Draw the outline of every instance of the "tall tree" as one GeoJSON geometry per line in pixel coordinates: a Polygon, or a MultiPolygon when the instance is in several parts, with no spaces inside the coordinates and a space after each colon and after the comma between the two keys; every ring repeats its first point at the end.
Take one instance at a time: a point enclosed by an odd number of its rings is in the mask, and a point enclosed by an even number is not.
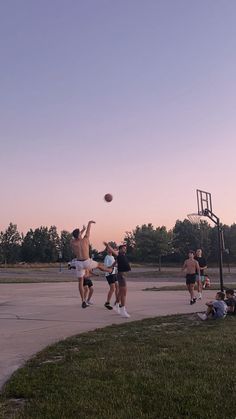
{"type": "Polygon", "coordinates": [[[153,225],[149,223],[141,226],[137,226],[135,230],[131,233],[132,232],[127,232],[124,240],[129,243],[132,249],[132,253],[133,259],[137,261],[150,262],[158,262],[160,256],[165,254],[169,252],[170,247],[171,237],[170,232],[168,232],[164,226],[154,229],[153,225]]]}
{"type": "Polygon", "coordinates": [[[18,231],[17,229],[17,225],[12,223],[10,223],[8,227],[5,231],[0,233],[0,242],[1,254],[2,262],[7,263],[15,263],[19,261],[20,259],[22,237],[18,231]]]}

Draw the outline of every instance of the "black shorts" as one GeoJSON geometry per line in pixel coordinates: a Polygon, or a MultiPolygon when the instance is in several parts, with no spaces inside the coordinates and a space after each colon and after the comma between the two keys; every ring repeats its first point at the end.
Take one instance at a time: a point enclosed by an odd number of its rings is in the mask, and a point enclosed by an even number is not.
{"type": "Polygon", "coordinates": [[[85,278],[84,281],[83,285],[86,286],[90,287],[89,288],[93,286],[93,283],[91,279],[89,278],[85,278]]]}
{"type": "Polygon", "coordinates": [[[117,283],[117,275],[115,274],[110,274],[106,276],[107,281],[109,285],[114,284],[116,281],[117,283]]]}
{"type": "Polygon", "coordinates": [[[118,272],[117,277],[118,283],[120,287],[125,287],[127,283],[126,280],[126,273],[124,272],[118,272]]]}
{"type": "Polygon", "coordinates": [[[196,280],[196,274],[186,274],[186,285],[193,284],[195,284],[196,280]]]}

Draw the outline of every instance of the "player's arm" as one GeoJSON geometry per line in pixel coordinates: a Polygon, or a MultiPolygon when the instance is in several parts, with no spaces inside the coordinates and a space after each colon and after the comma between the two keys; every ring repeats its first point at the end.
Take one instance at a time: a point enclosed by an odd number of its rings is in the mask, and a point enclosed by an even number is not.
{"type": "Polygon", "coordinates": [[[183,271],[187,268],[187,264],[186,259],[183,265],[181,270],[183,271]]]}
{"type": "Polygon", "coordinates": [[[94,222],[96,221],[89,221],[87,226],[85,236],[83,237],[89,238],[90,236],[91,225],[96,223],[94,222]]]}
{"type": "Polygon", "coordinates": [[[84,224],[83,227],[80,232],[80,233],[81,239],[83,234],[86,230],[86,226],[84,224]]]}
{"type": "Polygon", "coordinates": [[[118,256],[118,254],[119,252],[111,247],[107,242],[104,242],[104,244],[106,247],[108,249],[112,252],[114,256],[118,256]]]}
{"type": "Polygon", "coordinates": [[[198,275],[199,277],[200,275],[200,267],[198,262],[196,261],[195,260],[196,264],[196,271],[198,275]]]}

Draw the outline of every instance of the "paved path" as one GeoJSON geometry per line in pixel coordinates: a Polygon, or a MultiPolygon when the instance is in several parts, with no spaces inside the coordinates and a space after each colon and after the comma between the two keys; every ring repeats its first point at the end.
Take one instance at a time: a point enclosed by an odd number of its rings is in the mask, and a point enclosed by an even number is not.
{"type": "MultiPolygon", "coordinates": [[[[46,346],[66,337],[112,324],[116,324],[155,316],[182,313],[190,313],[204,310],[204,302],[199,302],[193,306],[189,306],[189,299],[186,291],[170,292],[155,292],[143,291],[145,287],[157,286],[162,284],[146,282],[130,282],[127,303],[128,310],[131,315],[131,319],[124,319],[112,311],[107,310],[103,306],[108,288],[105,282],[95,282],[94,305],[82,310],[76,283],[0,284],[0,388],[13,372],[34,354],[46,346]]],[[[215,291],[207,291],[207,300],[215,295],[215,291]]]]}

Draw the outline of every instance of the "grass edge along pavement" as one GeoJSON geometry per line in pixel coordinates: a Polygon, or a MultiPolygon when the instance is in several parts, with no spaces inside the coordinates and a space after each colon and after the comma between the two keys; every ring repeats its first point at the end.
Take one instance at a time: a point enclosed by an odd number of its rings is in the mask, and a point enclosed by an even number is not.
{"type": "MultiPolygon", "coordinates": [[[[187,291],[186,289],[186,285],[181,285],[177,284],[179,285],[172,285],[162,286],[156,287],[156,286],[144,288],[143,291],[187,291]]],[[[215,284],[215,283],[210,286],[212,287],[203,290],[203,294],[206,295],[208,292],[213,290],[220,291],[220,287],[219,284],[215,284]]],[[[233,284],[224,284],[224,288],[225,290],[230,289],[234,289],[235,287],[235,283],[233,284]]]]}
{"type": "Polygon", "coordinates": [[[114,325],[72,337],[44,349],[17,371],[5,385],[0,397],[1,419],[20,419],[92,418],[96,419],[111,418],[118,419],[148,418],[163,419],[167,418],[222,419],[234,419],[236,415],[236,400],[234,396],[236,389],[236,347],[235,342],[236,318],[232,316],[223,320],[202,322],[193,314],[152,318],[120,325],[114,325]]]}

